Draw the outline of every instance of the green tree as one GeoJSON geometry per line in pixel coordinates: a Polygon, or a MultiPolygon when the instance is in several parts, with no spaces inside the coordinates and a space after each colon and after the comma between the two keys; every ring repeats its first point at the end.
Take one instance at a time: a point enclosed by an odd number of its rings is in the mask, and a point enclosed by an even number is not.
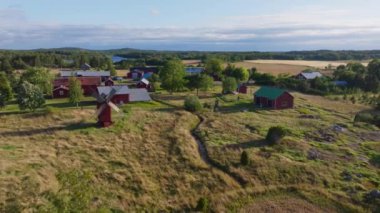
{"type": "Polygon", "coordinates": [[[26,81],[21,84],[18,93],[17,101],[20,109],[23,110],[27,110],[34,111],[38,108],[42,107],[44,105],[45,101],[43,93],[39,87],[32,84],[26,81]]]}
{"type": "Polygon", "coordinates": [[[116,76],[117,74],[116,70],[113,64],[112,60],[107,60],[107,70],[109,70],[111,75],[112,76],[116,76]]]}
{"type": "Polygon", "coordinates": [[[249,156],[247,152],[247,151],[244,150],[241,155],[240,163],[244,166],[245,166],[249,165],[250,161],[249,156]]]}
{"type": "Polygon", "coordinates": [[[42,66],[40,57],[38,54],[36,57],[35,55],[34,63],[34,67],[41,67],[42,66]]]}
{"type": "Polygon", "coordinates": [[[198,97],[196,96],[188,96],[187,98],[186,96],[184,103],[184,107],[187,111],[194,112],[200,111],[202,108],[202,106],[200,102],[198,97]]]}
{"type": "Polygon", "coordinates": [[[223,74],[223,61],[219,59],[215,58],[209,58],[211,59],[207,59],[205,63],[205,73],[211,76],[219,78],[222,78],[223,74]]]}
{"type": "Polygon", "coordinates": [[[1,62],[1,64],[0,71],[4,71],[9,74],[14,70],[14,69],[11,64],[9,59],[8,58],[4,58],[1,62]]]}
{"type": "Polygon", "coordinates": [[[48,69],[44,68],[29,68],[28,70],[21,75],[20,80],[22,82],[26,81],[30,83],[39,87],[43,93],[48,94],[50,95],[52,91],[52,83],[53,77],[48,69]]]}
{"type": "Polygon", "coordinates": [[[276,127],[271,127],[268,131],[266,138],[268,144],[273,145],[274,145],[280,142],[283,137],[285,137],[288,132],[284,127],[278,126],[274,126],[276,127]]]}
{"type": "Polygon", "coordinates": [[[186,80],[183,78],[187,75],[186,74],[184,66],[180,60],[171,60],[166,62],[164,66],[162,68],[159,74],[161,81],[161,87],[171,93],[182,90],[186,84],[186,80]]]}
{"type": "Polygon", "coordinates": [[[236,91],[237,87],[237,83],[235,78],[231,77],[228,77],[224,79],[222,83],[223,88],[223,92],[224,94],[227,93],[231,93],[235,91],[236,91]]]}
{"type": "Polygon", "coordinates": [[[195,89],[196,89],[197,95],[198,97],[199,91],[199,90],[203,91],[207,91],[213,86],[213,82],[214,82],[213,78],[207,75],[203,74],[199,75],[195,75],[187,77],[188,82],[187,83],[187,87],[192,90],[195,89]]]}
{"type": "Polygon", "coordinates": [[[225,74],[230,77],[234,77],[238,82],[243,82],[248,80],[250,76],[250,74],[247,69],[239,67],[237,67],[233,65],[229,64],[226,68],[225,70],[225,74]]]}
{"type": "Polygon", "coordinates": [[[13,98],[13,94],[12,89],[8,80],[5,74],[6,73],[0,73],[0,108],[4,107],[7,104],[5,103],[9,101],[13,98]]]}
{"type": "Polygon", "coordinates": [[[70,77],[69,82],[69,102],[77,106],[78,107],[80,101],[82,100],[83,96],[83,91],[81,86],[81,82],[76,78],[74,77],[70,77]]]}

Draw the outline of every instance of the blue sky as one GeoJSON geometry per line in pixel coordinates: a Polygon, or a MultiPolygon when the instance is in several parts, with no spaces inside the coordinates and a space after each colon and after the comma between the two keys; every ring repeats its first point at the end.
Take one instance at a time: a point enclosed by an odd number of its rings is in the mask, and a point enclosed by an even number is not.
{"type": "Polygon", "coordinates": [[[193,0],[189,1],[179,0],[79,0],[0,0],[0,48],[7,49],[25,49],[59,47],[78,47],[94,49],[122,48],[127,47],[146,49],[173,50],[261,51],[313,50],[318,49],[380,49],[380,3],[376,0],[361,1],[357,0],[265,0],[193,0]]]}

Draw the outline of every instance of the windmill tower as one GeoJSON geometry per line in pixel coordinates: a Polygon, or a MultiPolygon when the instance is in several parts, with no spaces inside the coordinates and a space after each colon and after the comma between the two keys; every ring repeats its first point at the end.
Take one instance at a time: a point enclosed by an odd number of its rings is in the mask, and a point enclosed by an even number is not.
{"type": "Polygon", "coordinates": [[[111,101],[114,96],[117,92],[117,90],[113,88],[112,88],[108,95],[103,93],[102,94],[98,94],[94,93],[93,96],[96,98],[97,102],[97,108],[96,115],[98,119],[98,124],[102,127],[107,127],[111,125],[112,125],[112,120],[111,113],[112,109],[116,111],[116,112],[120,112],[120,109],[111,101]]]}

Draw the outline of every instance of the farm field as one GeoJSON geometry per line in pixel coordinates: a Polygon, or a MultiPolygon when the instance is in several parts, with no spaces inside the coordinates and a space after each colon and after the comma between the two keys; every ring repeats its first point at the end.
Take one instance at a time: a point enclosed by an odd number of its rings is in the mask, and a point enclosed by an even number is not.
{"type": "MultiPolygon", "coordinates": [[[[233,63],[237,66],[242,67],[249,69],[253,67],[257,68],[258,72],[264,73],[268,73],[272,74],[276,76],[280,74],[284,74],[295,75],[307,69],[314,68],[320,69],[321,73],[329,76],[333,71],[324,69],[330,65],[334,67],[347,64],[349,62],[323,61],[314,61],[292,60],[246,60],[248,61],[233,63]]],[[[363,65],[368,65],[368,62],[363,62],[363,65]]]]}
{"type": "MultiPolygon", "coordinates": [[[[115,123],[111,128],[100,129],[95,126],[94,104],[89,97],[80,108],[71,107],[65,99],[47,101],[47,109],[31,113],[19,113],[15,105],[7,106],[0,114],[2,121],[0,125],[0,209],[21,209],[28,211],[55,212],[54,203],[64,204],[66,199],[73,199],[74,203],[89,202],[92,211],[130,212],[137,211],[192,211],[200,198],[207,198],[214,212],[251,212],[275,210],[293,212],[368,212],[370,207],[363,202],[364,194],[380,185],[380,170],[375,164],[380,142],[379,128],[364,124],[353,124],[353,117],[358,111],[369,110],[366,106],[340,101],[329,100],[322,97],[293,93],[296,99],[295,108],[281,111],[261,110],[253,108],[251,95],[233,95],[219,96],[221,86],[215,86],[210,92],[199,92],[202,103],[213,104],[217,96],[220,100],[220,111],[212,112],[207,108],[197,116],[181,109],[185,97],[196,92],[170,93],[159,91],[153,96],[156,101],[148,103],[133,103],[122,107],[123,113],[113,113],[115,123]],[[279,145],[269,146],[264,141],[268,127],[282,124],[292,132],[279,145]],[[199,144],[193,135],[197,135],[207,150],[211,163],[204,161],[199,152],[199,144]],[[240,156],[243,149],[249,153],[251,163],[247,166],[240,165],[240,156]],[[343,131],[334,130],[334,125],[343,126],[343,131]],[[79,177],[82,182],[76,182],[74,177],[79,177]],[[84,195],[77,199],[77,193],[84,195]]],[[[250,93],[258,88],[252,86],[250,93]]]]}

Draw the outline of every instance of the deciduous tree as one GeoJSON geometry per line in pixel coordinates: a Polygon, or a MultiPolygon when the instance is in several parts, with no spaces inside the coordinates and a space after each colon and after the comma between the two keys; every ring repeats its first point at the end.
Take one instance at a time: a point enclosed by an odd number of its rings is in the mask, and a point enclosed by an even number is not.
{"type": "Polygon", "coordinates": [[[69,80],[69,102],[77,106],[78,107],[79,102],[82,100],[83,96],[83,91],[81,86],[81,82],[77,79],[75,77],[71,77],[69,80]]]}
{"type": "Polygon", "coordinates": [[[26,81],[21,84],[18,93],[17,101],[20,109],[23,110],[27,110],[34,111],[38,108],[42,107],[44,105],[45,101],[43,93],[39,87],[32,84],[26,81]]]}
{"type": "Polygon", "coordinates": [[[184,78],[186,74],[184,66],[180,60],[169,60],[171,61],[167,61],[161,70],[159,74],[161,81],[161,87],[171,93],[182,90],[184,88],[186,81],[184,78]]]}

